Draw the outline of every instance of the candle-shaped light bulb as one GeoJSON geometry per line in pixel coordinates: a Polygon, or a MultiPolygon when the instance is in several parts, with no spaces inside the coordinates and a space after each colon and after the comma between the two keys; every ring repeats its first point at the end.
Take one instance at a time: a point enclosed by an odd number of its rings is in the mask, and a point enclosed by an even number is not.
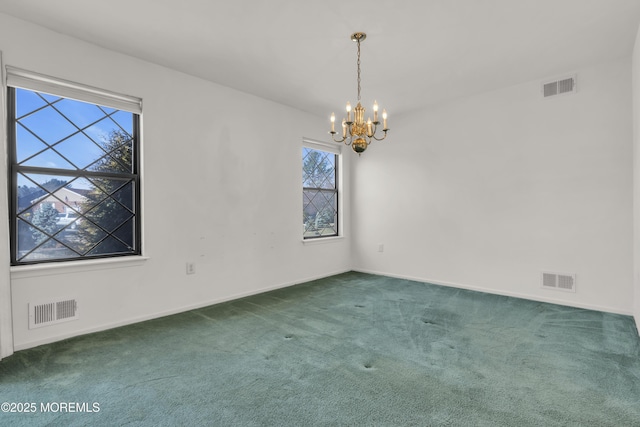
{"type": "Polygon", "coordinates": [[[347,117],[347,121],[351,122],[351,106],[350,102],[347,102],[346,107],[347,117]]]}
{"type": "Polygon", "coordinates": [[[373,121],[376,122],[378,122],[378,106],[377,101],[374,101],[373,108],[374,113],[374,117],[373,121]]]}
{"type": "Polygon", "coordinates": [[[332,133],[335,132],[335,115],[336,114],[332,113],[330,118],[331,124],[331,131],[332,133]]]}
{"type": "Polygon", "coordinates": [[[383,114],[382,112],[383,118],[383,130],[387,129],[387,113],[385,109],[383,109],[383,114]]]}
{"type": "Polygon", "coordinates": [[[343,119],[342,124],[342,130],[343,138],[346,138],[347,131],[346,127],[346,123],[345,119],[343,119]]]}
{"type": "Polygon", "coordinates": [[[371,137],[373,133],[372,130],[372,122],[370,116],[367,121],[367,134],[370,138],[371,137]]]}

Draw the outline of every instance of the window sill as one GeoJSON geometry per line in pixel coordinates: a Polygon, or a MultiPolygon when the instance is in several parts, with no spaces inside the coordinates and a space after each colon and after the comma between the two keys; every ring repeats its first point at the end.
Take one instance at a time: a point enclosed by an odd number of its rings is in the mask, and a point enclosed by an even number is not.
{"type": "Polygon", "coordinates": [[[302,243],[305,245],[312,245],[328,243],[334,243],[339,241],[344,240],[344,236],[334,236],[330,237],[322,237],[310,239],[303,239],[302,243]]]}
{"type": "Polygon", "coordinates": [[[44,264],[17,266],[10,267],[11,278],[16,279],[43,276],[57,274],[66,274],[105,269],[130,267],[144,264],[150,258],[143,256],[128,256],[124,257],[119,257],[80,261],[60,262],[55,262],[44,264]]]}

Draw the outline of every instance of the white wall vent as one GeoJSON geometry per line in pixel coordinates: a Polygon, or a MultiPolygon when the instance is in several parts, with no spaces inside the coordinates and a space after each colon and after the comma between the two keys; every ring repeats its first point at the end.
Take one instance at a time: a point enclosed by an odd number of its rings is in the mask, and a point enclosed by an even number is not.
{"type": "Polygon", "coordinates": [[[564,274],[560,273],[542,272],[542,287],[548,289],[552,289],[570,292],[576,292],[576,274],[564,274]]]}
{"type": "Polygon", "coordinates": [[[78,319],[78,312],[77,301],[74,299],[60,299],[43,303],[29,303],[29,329],[41,327],[73,320],[78,319]]]}
{"type": "Polygon", "coordinates": [[[576,75],[570,76],[543,82],[542,84],[541,91],[545,98],[554,96],[559,95],[566,94],[575,93],[577,88],[576,81],[576,75]]]}

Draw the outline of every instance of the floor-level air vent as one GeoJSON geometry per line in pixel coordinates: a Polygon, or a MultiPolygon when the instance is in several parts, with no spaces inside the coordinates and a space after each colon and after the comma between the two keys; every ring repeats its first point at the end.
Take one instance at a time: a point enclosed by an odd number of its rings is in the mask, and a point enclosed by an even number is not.
{"type": "Polygon", "coordinates": [[[543,272],[542,275],[542,288],[561,290],[561,291],[576,292],[576,274],[563,274],[559,273],[543,272]]]}
{"type": "Polygon", "coordinates": [[[559,79],[555,79],[551,81],[546,81],[542,83],[542,93],[545,98],[558,95],[567,94],[576,92],[576,75],[572,76],[566,77],[559,79]]]}
{"type": "Polygon", "coordinates": [[[30,302],[29,307],[29,329],[41,327],[77,319],[78,318],[77,301],[74,299],[61,299],[48,302],[35,304],[30,302]]]}

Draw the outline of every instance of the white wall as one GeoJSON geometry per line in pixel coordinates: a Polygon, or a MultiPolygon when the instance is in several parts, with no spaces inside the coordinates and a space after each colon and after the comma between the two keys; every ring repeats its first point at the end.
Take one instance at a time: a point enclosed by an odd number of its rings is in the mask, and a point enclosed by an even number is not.
{"type": "MultiPolygon", "coordinates": [[[[11,298],[9,269],[0,266],[0,359],[13,354],[13,342],[11,298]]],[[[9,261],[9,232],[8,209],[0,209],[0,260],[9,261]]],[[[0,141],[3,141],[3,135],[6,135],[6,115],[0,106],[0,141]]],[[[5,172],[7,167],[7,155],[6,150],[0,150],[0,164],[5,172]]],[[[0,201],[8,201],[7,189],[7,185],[0,185],[0,201]]],[[[0,105],[5,105],[6,99],[6,92],[3,87],[0,87],[0,105]]],[[[1,48],[0,50],[0,80],[4,81],[4,67],[2,59],[1,48]]],[[[1,142],[0,146],[5,147],[1,142]]]]}
{"type": "MultiPolygon", "coordinates": [[[[0,14],[0,46],[6,64],[73,81],[143,98],[143,125],[144,251],[149,260],[133,263],[109,263],[82,267],[77,263],[59,268],[11,268],[11,283],[15,348],[21,349],[70,336],[132,322],[350,270],[350,241],[348,237],[329,244],[302,245],[301,142],[303,136],[326,141],[326,122],[303,112],[91,45],[0,14]],[[28,329],[27,303],[57,297],[78,298],[80,320],[32,330],[28,329]],[[196,261],[196,274],[186,276],[186,261],[196,261]]],[[[1,250],[0,278],[8,275],[8,255],[1,250]]],[[[0,174],[0,189],[7,186],[7,172],[0,174]]],[[[348,212],[350,199],[347,185],[344,210],[348,212]]],[[[7,214],[7,203],[0,203],[3,219],[7,214]]],[[[0,237],[6,242],[6,230],[2,227],[0,237]]],[[[349,236],[349,222],[346,216],[345,231],[349,236]]]]}
{"type": "Polygon", "coordinates": [[[509,295],[630,314],[632,310],[632,178],[631,65],[628,59],[567,72],[577,72],[578,93],[546,99],[541,97],[539,80],[474,96],[394,120],[388,140],[371,147],[353,166],[353,256],[356,269],[509,295]],[[541,271],[578,274],[576,294],[541,289],[541,271]],[[384,244],[384,252],[378,252],[378,244],[384,244]]]}
{"type": "Polygon", "coordinates": [[[634,268],[634,314],[638,331],[640,331],[640,117],[640,28],[636,38],[632,59],[632,77],[633,99],[633,142],[634,184],[634,250],[633,254],[634,268]]]}

